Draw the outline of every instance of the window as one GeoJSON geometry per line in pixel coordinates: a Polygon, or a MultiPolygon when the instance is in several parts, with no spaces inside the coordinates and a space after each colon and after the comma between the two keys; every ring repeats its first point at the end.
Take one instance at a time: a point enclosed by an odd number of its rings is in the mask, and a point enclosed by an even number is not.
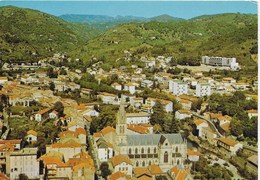
{"type": "Polygon", "coordinates": [[[144,148],[142,148],[141,152],[143,155],[144,152],[144,148]]]}
{"type": "Polygon", "coordinates": [[[164,156],[164,163],[168,163],[168,153],[169,152],[165,151],[164,156]]]}
{"type": "Polygon", "coordinates": [[[154,153],[156,153],[157,149],[156,151],[156,146],[154,149],[154,153]]]}
{"type": "Polygon", "coordinates": [[[177,165],[179,165],[180,161],[178,159],[177,161],[177,165]]]}
{"type": "Polygon", "coordinates": [[[129,154],[133,153],[132,152],[131,148],[129,148],[129,154]]]}
{"type": "Polygon", "coordinates": [[[148,154],[150,154],[150,147],[148,147],[148,154]]]}
{"type": "Polygon", "coordinates": [[[136,167],[140,166],[139,165],[138,160],[136,163],[136,167]]]}
{"type": "Polygon", "coordinates": [[[142,164],[143,168],[145,165],[145,161],[143,161],[142,164]]]}
{"type": "Polygon", "coordinates": [[[135,154],[138,154],[138,150],[139,149],[135,148],[135,154]]]}
{"type": "Polygon", "coordinates": [[[176,149],[175,150],[177,154],[178,152],[178,147],[176,147],[176,149]]]}
{"type": "Polygon", "coordinates": [[[151,165],[151,161],[149,161],[149,165],[151,165]]]}

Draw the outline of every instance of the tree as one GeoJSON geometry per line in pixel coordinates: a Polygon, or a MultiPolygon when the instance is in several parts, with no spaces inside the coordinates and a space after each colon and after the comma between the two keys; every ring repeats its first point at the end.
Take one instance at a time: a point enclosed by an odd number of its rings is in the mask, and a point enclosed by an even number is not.
{"type": "Polygon", "coordinates": [[[64,111],[64,107],[62,103],[59,101],[55,103],[53,109],[58,112],[59,117],[60,116],[63,116],[64,111]]]}
{"type": "Polygon", "coordinates": [[[49,85],[50,86],[50,90],[54,91],[55,89],[55,85],[52,81],[49,85]]]}
{"type": "Polygon", "coordinates": [[[150,121],[153,125],[155,124],[159,124],[162,128],[164,123],[165,113],[164,108],[160,101],[156,101],[155,105],[153,107],[153,115],[152,113],[150,121]]]}
{"type": "Polygon", "coordinates": [[[58,73],[53,70],[53,68],[49,68],[47,71],[47,75],[51,78],[57,78],[58,77],[58,73]]]}
{"type": "Polygon", "coordinates": [[[107,179],[107,178],[111,173],[110,169],[109,171],[109,166],[107,162],[103,162],[100,166],[101,176],[106,179],[107,179]]]}
{"type": "Polygon", "coordinates": [[[240,120],[232,119],[230,126],[231,126],[231,134],[236,135],[234,136],[238,136],[242,134],[244,129],[244,128],[240,120]]]}
{"type": "Polygon", "coordinates": [[[67,73],[65,69],[61,69],[60,71],[60,75],[67,75],[67,73]]]}

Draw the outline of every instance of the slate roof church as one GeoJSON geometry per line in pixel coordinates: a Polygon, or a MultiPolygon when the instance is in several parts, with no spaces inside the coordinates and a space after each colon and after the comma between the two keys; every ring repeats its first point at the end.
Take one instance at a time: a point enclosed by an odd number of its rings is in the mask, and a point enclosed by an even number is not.
{"type": "Polygon", "coordinates": [[[187,157],[186,153],[187,151],[187,141],[179,133],[173,134],[156,134],[126,135],[127,124],[126,119],[126,114],[125,109],[123,104],[121,102],[120,106],[119,111],[117,115],[116,136],[116,144],[115,153],[116,155],[120,154],[124,155],[128,155],[132,163],[133,167],[146,167],[153,164],[159,165],[161,169],[165,172],[171,168],[176,165],[183,166],[184,161],[187,157]]]}

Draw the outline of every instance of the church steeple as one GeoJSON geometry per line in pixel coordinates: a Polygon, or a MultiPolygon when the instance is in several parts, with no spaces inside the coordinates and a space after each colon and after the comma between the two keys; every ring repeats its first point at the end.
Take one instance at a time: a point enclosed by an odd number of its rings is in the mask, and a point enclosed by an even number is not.
{"type": "Polygon", "coordinates": [[[126,118],[126,113],[123,101],[121,99],[119,110],[116,117],[116,123],[117,121],[116,128],[117,140],[116,140],[117,145],[122,144],[122,143],[125,144],[127,140],[125,139],[127,139],[126,134],[127,127],[126,118]]]}

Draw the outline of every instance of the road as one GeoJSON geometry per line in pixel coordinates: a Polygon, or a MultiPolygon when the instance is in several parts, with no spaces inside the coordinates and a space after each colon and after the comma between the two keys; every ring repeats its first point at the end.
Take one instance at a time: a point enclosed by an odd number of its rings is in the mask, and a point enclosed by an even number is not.
{"type": "Polygon", "coordinates": [[[223,137],[224,136],[220,133],[216,127],[213,122],[206,118],[202,116],[195,112],[191,111],[191,113],[195,116],[200,118],[201,119],[206,120],[218,135],[219,137],[223,137]]]}

